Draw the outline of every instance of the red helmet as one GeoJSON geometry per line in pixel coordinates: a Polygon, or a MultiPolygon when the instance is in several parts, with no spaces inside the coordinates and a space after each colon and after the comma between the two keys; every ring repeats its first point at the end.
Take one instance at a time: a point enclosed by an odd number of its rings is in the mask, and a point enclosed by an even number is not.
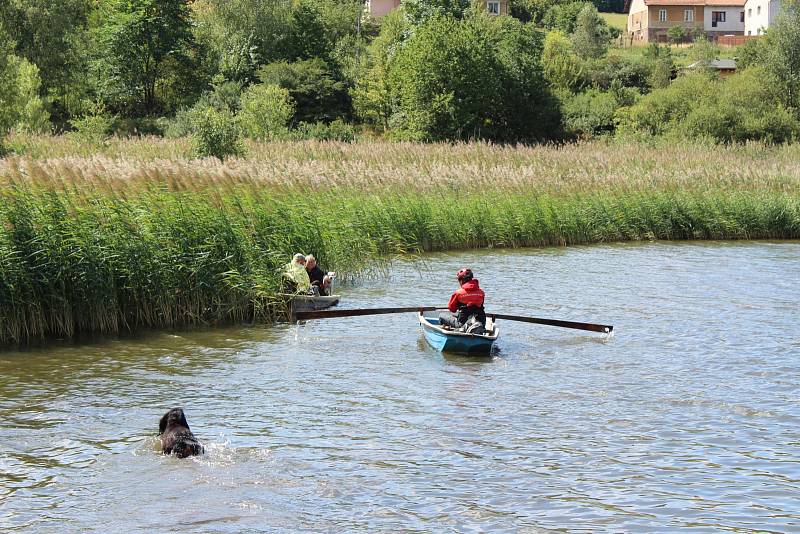
{"type": "Polygon", "coordinates": [[[473,279],[473,275],[472,271],[468,268],[461,268],[456,275],[457,279],[459,283],[463,283],[469,281],[473,279]]]}

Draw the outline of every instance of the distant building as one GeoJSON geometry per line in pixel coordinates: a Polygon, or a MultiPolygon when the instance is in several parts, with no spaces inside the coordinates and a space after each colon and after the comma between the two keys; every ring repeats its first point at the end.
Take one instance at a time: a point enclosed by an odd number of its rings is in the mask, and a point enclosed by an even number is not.
{"type": "Polygon", "coordinates": [[[747,0],[745,7],[745,35],[752,36],[762,35],[764,31],[772,26],[781,8],[780,0],[747,0]]]}
{"type": "Polygon", "coordinates": [[[667,31],[674,27],[681,27],[687,32],[702,32],[711,39],[724,35],[745,35],[745,0],[633,0],[630,7],[627,30],[632,39],[639,42],[668,42],[667,31]]]}
{"type": "MultiPolygon", "coordinates": [[[[371,17],[378,18],[384,16],[394,9],[400,6],[402,0],[366,0],[366,11],[371,17]]],[[[493,15],[508,15],[508,0],[485,0],[486,10],[493,15]]]]}
{"type": "Polygon", "coordinates": [[[706,63],[702,61],[698,61],[684,68],[690,70],[693,70],[703,68],[709,68],[717,72],[720,76],[725,77],[734,74],[737,68],[736,61],[732,59],[720,59],[718,58],[706,63]]]}

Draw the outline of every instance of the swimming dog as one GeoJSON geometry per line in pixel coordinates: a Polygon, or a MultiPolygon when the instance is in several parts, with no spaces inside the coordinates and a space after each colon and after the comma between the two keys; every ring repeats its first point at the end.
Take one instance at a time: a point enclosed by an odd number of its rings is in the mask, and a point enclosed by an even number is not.
{"type": "Polygon", "coordinates": [[[204,450],[203,447],[195,437],[190,429],[184,413],[181,408],[172,408],[166,413],[162,417],[159,424],[159,434],[161,439],[162,449],[164,454],[173,454],[179,458],[203,454],[204,450]]]}

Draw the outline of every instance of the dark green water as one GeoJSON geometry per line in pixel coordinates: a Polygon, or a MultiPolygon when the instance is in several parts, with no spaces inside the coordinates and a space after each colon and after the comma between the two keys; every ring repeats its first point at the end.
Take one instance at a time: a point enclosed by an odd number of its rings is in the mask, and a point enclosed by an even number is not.
{"type": "Polygon", "coordinates": [[[488,294],[487,309],[501,312],[615,324],[616,337],[517,323],[500,322],[501,335],[492,358],[474,359],[441,355],[427,347],[413,315],[339,319],[305,324],[147,335],[128,340],[0,354],[0,532],[534,532],[551,531],[667,532],[690,526],[696,531],[800,531],[800,242],[623,245],[430,255],[424,263],[397,263],[390,278],[343,289],[342,307],[444,304],[452,289],[455,270],[471,265],[488,294]],[[155,435],[159,417],[171,406],[183,406],[193,430],[209,451],[201,458],[183,460],[162,456],[155,435]]]}

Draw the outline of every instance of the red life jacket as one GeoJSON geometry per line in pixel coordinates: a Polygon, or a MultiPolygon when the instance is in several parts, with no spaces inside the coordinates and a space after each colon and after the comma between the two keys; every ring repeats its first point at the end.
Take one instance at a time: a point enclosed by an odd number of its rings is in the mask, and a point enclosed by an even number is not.
{"type": "Polygon", "coordinates": [[[480,288],[477,278],[466,282],[456,291],[452,295],[447,308],[452,312],[456,312],[459,307],[465,307],[474,306],[479,308],[483,306],[485,295],[484,291],[480,288]]]}

